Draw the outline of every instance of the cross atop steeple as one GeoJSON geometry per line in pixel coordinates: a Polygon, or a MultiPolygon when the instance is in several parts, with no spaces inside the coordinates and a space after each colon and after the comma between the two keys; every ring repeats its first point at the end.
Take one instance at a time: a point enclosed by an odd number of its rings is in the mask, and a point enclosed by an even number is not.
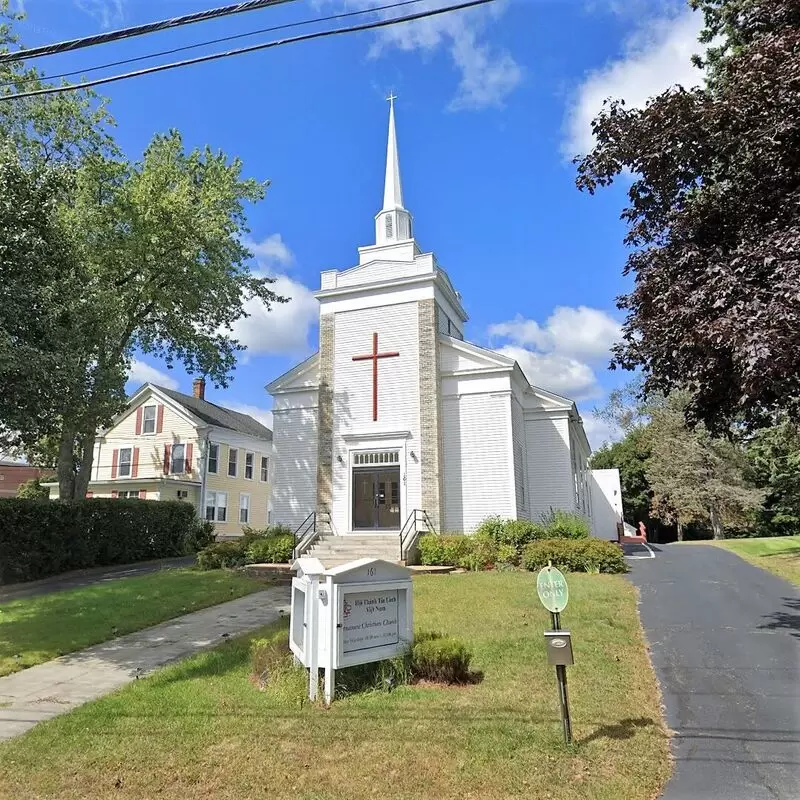
{"type": "Polygon", "coordinates": [[[393,103],[397,98],[398,97],[392,93],[394,92],[390,92],[389,97],[388,95],[386,99],[389,103],[390,101],[390,105],[393,109],[393,103]]]}

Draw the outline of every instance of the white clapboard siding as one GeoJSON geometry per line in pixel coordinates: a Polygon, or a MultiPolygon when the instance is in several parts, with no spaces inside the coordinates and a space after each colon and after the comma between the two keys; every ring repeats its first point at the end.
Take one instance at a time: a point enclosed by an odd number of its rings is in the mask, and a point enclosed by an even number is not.
{"type": "MultiPolygon", "coordinates": [[[[404,439],[408,451],[420,452],[419,429],[419,379],[418,304],[413,302],[377,308],[369,308],[337,313],[335,321],[334,388],[334,502],[331,511],[333,529],[338,532],[347,532],[350,527],[350,497],[348,469],[338,464],[336,456],[341,454],[346,465],[348,451],[360,449],[360,442],[371,449],[375,444],[371,436],[395,432],[409,433],[404,439]],[[353,361],[353,356],[372,353],[374,332],[378,332],[378,352],[399,352],[399,357],[383,359],[378,362],[378,421],[373,421],[373,370],[371,361],[353,361]]],[[[405,503],[400,503],[403,522],[411,510],[420,506],[420,463],[412,459],[407,462],[404,487],[405,503]]]]}
{"type": "Polygon", "coordinates": [[[410,262],[402,261],[376,261],[339,273],[336,278],[336,287],[340,288],[407,277],[431,272],[431,263],[423,259],[418,259],[410,262]]]}
{"type": "Polygon", "coordinates": [[[530,518],[536,521],[551,508],[571,511],[575,511],[574,484],[569,446],[569,421],[565,414],[563,417],[542,416],[525,420],[528,469],[530,518]]]}
{"type": "Polygon", "coordinates": [[[511,399],[512,421],[512,431],[516,504],[517,518],[529,518],[530,501],[527,473],[527,447],[522,406],[513,395],[511,399]]]}
{"type": "Polygon", "coordinates": [[[511,517],[516,515],[514,488],[510,483],[510,463],[513,456],[509,451],[510,399],[508,395],[475,394],[443,398],[444,504],[444,530],[471,533],[486,517],[492,515],[511,517]]]}
{"type": "Polygon", "coordinates": [[[294,529],[316,508],[317,449],[317,407],[283,409],[274,413],[273,448],[274,469],[271,522],[278,524],[284,524],[294,529]]]}

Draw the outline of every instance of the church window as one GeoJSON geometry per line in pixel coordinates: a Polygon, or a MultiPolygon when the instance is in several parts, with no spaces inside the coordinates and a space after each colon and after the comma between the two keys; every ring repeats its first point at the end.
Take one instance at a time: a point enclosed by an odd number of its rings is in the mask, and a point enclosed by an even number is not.
{"type": "Polygon", "coordinates": [[[385,224],[386,238],[389,239],[393,238],[393,218],[391,214],[388,214],[385,219],[385,224]]]}
{"type": "Polygon", "coordinates": [[[385,465],[399,464],[399,451],[382,451],[378,452],[359,452],[354,454],[354,464],[357,466],[385,465]]]}

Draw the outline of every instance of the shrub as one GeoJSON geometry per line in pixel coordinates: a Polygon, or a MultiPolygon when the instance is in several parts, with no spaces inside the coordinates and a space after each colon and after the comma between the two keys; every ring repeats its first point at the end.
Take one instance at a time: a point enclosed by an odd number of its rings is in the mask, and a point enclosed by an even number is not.
{"type": "Polygon", "coordinates": [[[181,502],[104,499],[56,502],[16,498],[0,499],[0,582],[30,581],[69,570],[126,563],[184,555],[198,535],[197,522],[193,506],[181,502]]]}
{"type": "Polygon", "coordinates": [[[537,571],[546,566],[550,560],[557,568],[575,572],[625,573],[627,569],[621,549],[616,544],[598,539],[585,539],[573,540],[561,538],[536,541],[526,546],[523,552],[522,565],[526,570],[537,571]]]}
{"type": "Polygon", "coordinates": [[[270,535],[253,540],[246,549],[246,563],[250,564],[257,563],[268,563],[272,564],[285,563],[291,561],[294,544],[294,534],[280,534],[278,535],[270,535]]]}
{"type": "Polygon", "coordinates": [[[193,525],[186,535],[184,541],[184,552],[187,554],[195,553],[216,541],[216,534],[213,522],[206,520],[200,520],[196,518],[193,525]]]}
{"type": "Polygon", "coordinates": [[[553,539],[557,538],[574,539],[587,539],[590,535],[590,523],[582,514],[551,509],[546,514],[542,515],[542,522],[545,532],[545,536],[540,538],[553,539]]]}
{"type": "Polygon", "coordinates": [[[246,553],[242,539],[232,541],[216,542],[206,547],[197,554],[197,565],[202,569],[206,570],[237,567],[246,564],[246,553]]]}
{"type": "Polygon", "coordinates": [[[473,546],[471,537],[463,535],[436,535],[431,534],[420,537],[418,542],[421,564],[426,565],[441,565],[460,566],[462,562],[470,553],[473,546]]]}
{"type": "Polygon", "coordinates": [[[488,518],[482,522],[477,531],[477,535],[488,537],[497,544],[512,545],[520,554],[524,545],[538,538],[545,538],[543,526],[527,520],[508,519],[504,520],[496,516],[488,518]]]}
{"type": "Polygon", "coordinates": [[[416,635],[411,649],[411,673],[416,680],[428,680],[441,683],[460,684],[473,682],[476,678],[470,671],[470,666],[473,655],[470,649],[459,639],[433,632],[421,632],[416,635]]]}
{"type": "Polygon", "coordinates": [[[269,526],[263,529],[257,529],[246,525],[242,527],[242,538],[239,540],[243,542],[246,550],[254,541],[262,539],[279,536],[294,536],[292,529],[284,525],[279,525],[269,526]]]}
{"type": "Polygon", "coordinates": [[[41,478],[32,478],[20,484],[17,490],[16,497],[28,499],[49,499],[49,488],[42,485],[41,478]]]}

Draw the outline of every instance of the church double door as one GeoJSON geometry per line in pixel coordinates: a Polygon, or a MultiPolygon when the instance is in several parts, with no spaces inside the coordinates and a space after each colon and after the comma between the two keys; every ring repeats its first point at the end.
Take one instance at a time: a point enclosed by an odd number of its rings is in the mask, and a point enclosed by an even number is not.
{"type": "Polygon", "coordinates": [[[396,467],[377,470],[367,469],[355,469],[353,473],[353,483],[352,516],[354,530],[399,530],[401,525],[400,492],[400,468],[396,467]]]}

